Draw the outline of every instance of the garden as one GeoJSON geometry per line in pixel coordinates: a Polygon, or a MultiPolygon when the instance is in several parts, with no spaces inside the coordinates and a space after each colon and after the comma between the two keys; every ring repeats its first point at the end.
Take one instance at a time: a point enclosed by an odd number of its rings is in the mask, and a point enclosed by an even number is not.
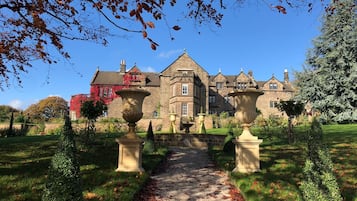
{"type": "MultiPolygon", "coordinates": [[[[296,139],[295,143],[288,143],[283,127],[261,127],[257,126],[252,129],[253,134],[264,140],[260,147],[261,172],[246,174],[231,172],[235,166],[234,153],[222,151],[222,147],[212,147],[209,152],[219,168],[229,172],[232,181],[241,191],[246,200],[302,200],[299,186],[303,178],[303,169],[307,153],[305,135],[310,126],[306,124],[293,127],[296,139]]],[[[118,154],[118,145],[114,140],[122,134],[96,134],[90,147],[81,141],[81,136],[76,136],[77,149],[84,200],[134,200],[136,196],[149,179],[150,174],[158,168],[168,152],[167,148],[162,147],[153,152],[143,152],[143,168],[147,171],[143,173],[118,173],[114,171],[117,166],[118,154]]],[[[41,136],[28,136],[0,138],[0,188],[5,190],[0,191],[1,200],[40,200],[42,195],[48,172],[48,168],[52,157],[56,151],[59,139],[59,135],[45,135],[41,136]]],[[[349,124],[337,125],[323,125],[323,136],[324,142],[329,148],[334,167],[334,171],[344,200],[357,200],[357,124],[349,124]]],[[[234,136],[240,134],[240,128],[230,128],[207,129],[207,133],[216,133],[226,134],[233,131],[234,136]]],[[[139,134],[145,138],[145,131],[139,134]]]]}

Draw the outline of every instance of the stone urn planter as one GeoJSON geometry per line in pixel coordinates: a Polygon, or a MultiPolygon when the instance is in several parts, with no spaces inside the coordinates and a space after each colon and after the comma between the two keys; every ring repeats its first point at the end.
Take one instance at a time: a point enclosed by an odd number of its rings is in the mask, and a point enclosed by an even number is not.
{"type": "Polygon", "coordinates": [[[236,90],[229,93],[229,96],[233,96],[236,104],[236,109],[235,118],[240,122],[243,129],[243,133],[233,141],[236,146],[236,168],[232,171],[243,172],[241,173],[255,172],[260,170],[259,150],[259,146],[263,141],[257,137],[252,135],[250,131],[250,127],[257,116],[256,107],[256,102],[258,97],[264,93],[260,90],[255,88],[248,88],[243,90],[236,90]]]}
{"type": "Polygon", "coordinates": [[[116,92],[122,99],[122,118],[128,122],[129,129],[127,134],[120,138],[116,139],[119,145],[118,167],[115,171],[124,172],[143,172],[144,170],[142,167],[142,151],[143,141],[136,133],[136,122],[140,120],[143,116],[142,107],[143,102],[145,97],[150,95],[150,92],[142,89],[136,88],[130,88],[126,89],[123,89],[116,92]]]}

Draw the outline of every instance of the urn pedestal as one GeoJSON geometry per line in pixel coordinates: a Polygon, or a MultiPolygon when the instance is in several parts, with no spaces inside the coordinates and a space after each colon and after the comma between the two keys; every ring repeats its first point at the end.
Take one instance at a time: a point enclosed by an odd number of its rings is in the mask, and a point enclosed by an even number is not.
{"type": "Polygon", "coordinates": [[[245,173],[256,172],[260,170],[260,165],[259,146],[263,140],[259,139],[251,134],[250,128],[257,115],[256,110],[256,102],[258,97],[264,93],[262,91],[254,88],[248,88],[243,90],[237,90],[228,94],[233,97],[236,102],[236,111],[235,116],[238,121],[242,123],[243,131],[240,136],[233,140],[233,142],[236,146],[235,148],[236,154],[235,156],[236,166],[233,171],[245,173]]]}
{"type": "Polygon", "coordinates": [[[136,129],[136,122],[140,120],[143,117],[142,108],[143,101],[146,96],[150,95],[150,92],[142,89],[132,88],[127,89],[123,89],[116,92],[122,99],[122,112],[124,120],[128,121],[129,130],[127,134],[115,140],[119,145],[118,168],[115,170],[118,172],[143,172],[144,170],[142,167],[142,154],[143,140],[137,136],[135,129],[136,129]]]}

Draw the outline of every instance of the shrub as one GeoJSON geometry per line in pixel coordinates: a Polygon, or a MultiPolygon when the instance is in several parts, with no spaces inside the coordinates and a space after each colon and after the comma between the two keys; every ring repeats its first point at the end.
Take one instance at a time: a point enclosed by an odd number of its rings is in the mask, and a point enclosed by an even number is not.
{"type": "Polygon", "coordinates": [[[143,153],[148,154],[150,154],[154,152],[155,150],[155,146],[153,141],[151,140],[145,140],[144,146],[143,149],[143,153]]]}
{"type": "Polygon", "coordinates": [[[331,200],[338,201],[342,200],[341,194],[335,177],[333,171],[333,164],[327,148],[323,143],[322,134],[322,130],[319,122],[315,118],[312,123],[311,128],[308,134],[308,158],[306,159],[305,166],[303,171],[304,175],[304,180],[301,184],[300,189],[302,193],[304,200],[309,201],[316,200],[323,201],[327,201],[331,200]]]}
{"type": "Polygon", "coordinates": [[[149,140],[150,140],[154,142],[155,138],[154,140],[154,135],[152,127],[152,123],[150,120],[149,124],[146,137],[148,141],[149,140]]]}
{"type": "Polygon", "coordinates": [[[234,153],[235,151],[235,144],[233,143],[234,135],[232,126],[230,126],[226,137],[224,141],[223,151],[226,153],[234,153]]]}
{"type": "Polygon", "coordinates": [[[78,201],[83,200],[82,193],[80,178],[80,173],[79,164],[76,155],[76,147],[74,139],[74,136],[69,118],[67,115],[66,119],[62,134],[60,138],[60,142],[58,146],[58,150],[52,158],[51,163],[49,169],[47,181],[45,186],[44,191],[42,198],[43,201],[65,201],[69,200],[74,201],[78,201]]]}
{"type": "Polygon", "coordinates": [[[108,133],[119,133],[121,131],[121,127],[120,123],[116,122],[108,122],[107,121],[106,126],[105,132],[108,133]]]}
{"type": "Polygon", "coordinates": [[[59,128],[55,128],[47,131],[47,134],[52,135],[60,135],[63,131],[63,127],[57,127],[59,128]]]}

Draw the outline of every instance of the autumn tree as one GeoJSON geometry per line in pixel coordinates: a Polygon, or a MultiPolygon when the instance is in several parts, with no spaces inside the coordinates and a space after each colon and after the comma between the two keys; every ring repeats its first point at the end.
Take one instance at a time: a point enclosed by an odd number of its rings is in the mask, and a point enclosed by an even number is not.
{"type": "Polygon", "coordinates": [[[300,90],[297,98],[303,101],[307,101],[311,103],[314,109],[319,111],[321,115],[320,119],[325,122],[333,121],[340,122],[346,122],[357,121],[357,29],[357,8],[355,0],[343,0],[339,1],[334,1],[330,6],[331,9],[324,15],[321,33],[313,42],[314,46],[308,53],[305,66],[302,72],[297,72],[295,76],[297,80],[297,84],[300,90]]]}
{"type": "Polygon", "coordinates": [[[51,96],[46,98],[39,101],[38,103],[30,105],[24,112],[30,120],[34,122],[43,121],[47,121],[51,120],[55,118],[63,118],[63,116],[68,110],[68,105],[67,101],[60,97],[56,96],[51,96]]]}
{"type": "MultiPolygon", "coordinates": [[[[41,60],[42,62],[50,64],[58,62],[59,58],[69,59],[70,55],[64,46],[64,40],[75,40],[92,41],[106,45],[108,37],[123,32],[134,34],[141,34],[144,39],[148,41],[153,51],[160,45],[150,35],[150,30],[156,27],[156,23],[163,22],[167,27],[169,31],[169,37],[174,38],[171,30],[179,31],[181,28],[179,24],[172,24],[167,20],[171,13],[168,8],[178,6],[178,4],[184,5],[186,9],[182,17],[187,17],[192,19],[199,24],[214,24],[220,27],[224,9],[231,6],[229,4],[243,4],[245,0],[226,1],[228,0],[189,0],[177,2],[174,0],[167,1],[157,0],[110,0],[84,0],[80,1],[68,0],[63,1],[37,0],[1,0],[0,5],[0,87],[2,90],[4,85],[8,86],[10,77],[16,78],[21,86],[21,73],[27,73],[34,60],[41,60]],[[63,57],[58,57],[58,54],[63,57]]],[[[269,0],[263,1],[269,7],[281,13],[286,14],[287,8],[306,7],[309,11],[313,6],[314,0],[296,0],[292,1],[288,0],[269,0]]]]}

